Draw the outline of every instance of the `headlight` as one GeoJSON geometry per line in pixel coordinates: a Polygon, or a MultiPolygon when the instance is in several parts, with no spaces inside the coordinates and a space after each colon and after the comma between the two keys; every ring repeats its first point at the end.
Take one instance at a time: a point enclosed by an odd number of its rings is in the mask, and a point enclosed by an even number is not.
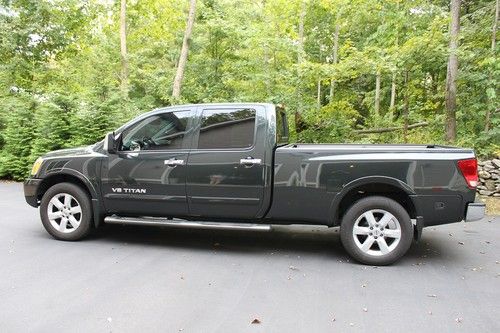
{"type": "Polygon", "coordinates": [[[42,158],[38,158],[34,163],[31,171],[31,175],[34,176],[37,174],[43,162],[43,160],[42,158]]]}

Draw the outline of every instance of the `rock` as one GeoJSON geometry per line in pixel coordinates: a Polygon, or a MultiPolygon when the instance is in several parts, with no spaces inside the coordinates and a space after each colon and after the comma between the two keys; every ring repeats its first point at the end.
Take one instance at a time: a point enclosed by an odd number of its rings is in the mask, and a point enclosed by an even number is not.
{"type": "Polygon", "coordinates": [[[489,179],[491,178],[491,174],[489,172],[485,171],[481,170],[483,171],[479,171],[479,173],[478,173],[480,178],[483,179],[489,179]]]}
{"type": "Polygon", "coordinates": [[[478,161],[478,168],[482,168],[480,167],[484,166],[485,162],[483,161],[478,161]]]}
{"type": "Polygon", "coordinates": [[[493,170],[496,168],[491,164],[486,164],[483,169],[484,170],[491,171],[489,170],[493,170]]]}
{"type": "Polygon", "coordinates": [[[481,190],[479,192],[480,195],[491,196],[489,195],[493,194],[493,191],[481,190]]]}
{"type": "Polygon", "coordinates": [[[490,162],[493,162],[491,163],[497,167],[495,168],[499,168],[500,170],[500,159],[494,159],[490,162]]]}
{"type": "Polygon", "coordinates": [[[486,180],[484,183],[485,187],[486,185],[487,190],[491,191],[495,191],[496,189],[496,185],[494,180],[486,180]]]}
{"type": "Polygon", "coordinates": [[[500,197],[500,193],[495,193],[494,192],[493,197],[500,197]]]}

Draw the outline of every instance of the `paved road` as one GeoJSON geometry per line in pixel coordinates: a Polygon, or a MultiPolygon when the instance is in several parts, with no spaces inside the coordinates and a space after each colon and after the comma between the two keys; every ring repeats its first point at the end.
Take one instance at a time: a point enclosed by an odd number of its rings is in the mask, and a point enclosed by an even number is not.
{"type": "Polygon", "coordinates": [[[203,231],[115,226],[107,226],[87,240],[75,243],[55,241],[43,230],[36,210],[24,204],[21,184],[1,183],[0,191],[0,332],[24,331],[51,332],[55,331],[114,332],[156,331],[163,332],[277,332],[388,331],[463,331],[500,332],[500,217],[490,218],[470,224],[459,223],[425,230],[422,241],[414,245],[404,259],[390,267],[369,267],[351,262],[341,247],[337,231],[308,227],[282,227],[272,233],[203,231]],[[250,324],[256,318],[260,323],[250,324]]]}

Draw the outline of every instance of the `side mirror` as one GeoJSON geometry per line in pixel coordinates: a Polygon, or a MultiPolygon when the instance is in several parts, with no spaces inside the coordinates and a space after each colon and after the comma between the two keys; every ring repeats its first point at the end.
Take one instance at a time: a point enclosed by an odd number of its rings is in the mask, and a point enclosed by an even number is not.
{"type": "Polygon", "coordinates": [[[104,151],[105,151],[110,154],[113,154],[117,152],[115,135],[114,134],[113,132],[109,132],[111,133],[107,133],[104,140],[104,151]]]}

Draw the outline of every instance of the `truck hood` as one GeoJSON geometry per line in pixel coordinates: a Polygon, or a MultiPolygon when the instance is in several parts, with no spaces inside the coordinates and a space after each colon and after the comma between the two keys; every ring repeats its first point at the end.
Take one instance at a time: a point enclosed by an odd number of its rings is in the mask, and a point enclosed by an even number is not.
{"type": "Polygon", "coordinates": [[[42,156],[42,158],[67,157],[65,156],[76,156],[87,155],[93,153],[93,149],[94,145],[89,145],[91,146],[86,146],[74,148],[65,149],[57,150],[49,152],[42,156]]]}

